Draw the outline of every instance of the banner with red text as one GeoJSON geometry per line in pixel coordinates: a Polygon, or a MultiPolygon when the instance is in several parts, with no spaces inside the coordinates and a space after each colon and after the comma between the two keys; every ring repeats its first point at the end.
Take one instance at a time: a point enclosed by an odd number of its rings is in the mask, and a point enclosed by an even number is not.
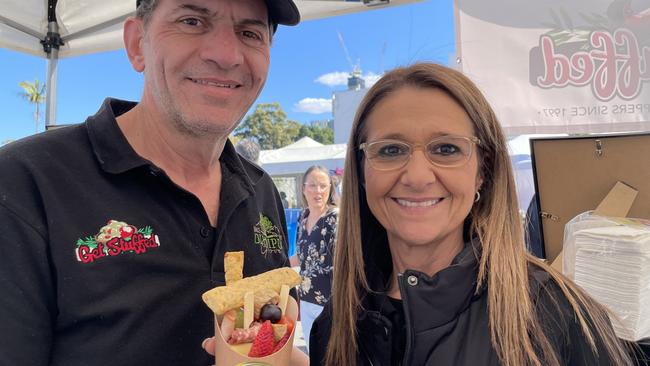
{"type": "Polygon", "coordinates": [[[650,0],[519,0],[456,0],[458,40],[458,63],[461,70],[479,85],[490,101],[507,133],[511,135],[539,133],[584,133],[650,131],[650,0]]]}

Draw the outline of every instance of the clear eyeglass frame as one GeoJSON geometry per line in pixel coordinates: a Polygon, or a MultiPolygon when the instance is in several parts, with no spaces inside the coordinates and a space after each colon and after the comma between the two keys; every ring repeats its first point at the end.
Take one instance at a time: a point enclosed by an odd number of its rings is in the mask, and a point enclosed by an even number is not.
{"type": "Polygon", "coordinates": [[[471,136],[445,135],[433,139],[426,144],[413,144],[402,140],[394,139],[383,139],[370,142],[366,142],[359,145],[359,150],[363,151],[367,161],[373,169],[383,171],[389,171],[401,169],[409,162],[415,150],[422,149],[428,161],[433,165],[438,167],[449,168],[459,167],[465,165],[470,159],[475,150],[475,146],[481,146],[481,141],[477,137],[471,136]],[[434,160],[426,152],[431,145],[445,140],[466,141],[467,154],[463,155],[463,159],[443,163],[434,160]],[[403,155],[391,160],[382,160],[368,152],[379,146],[387,146],[390,144],[400,145],[408,149],[408,154],[403,155]]]}

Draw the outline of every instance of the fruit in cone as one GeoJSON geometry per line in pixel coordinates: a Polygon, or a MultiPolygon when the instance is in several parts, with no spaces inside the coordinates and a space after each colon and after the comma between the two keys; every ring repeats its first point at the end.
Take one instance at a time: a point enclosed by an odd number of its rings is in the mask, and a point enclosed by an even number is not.
{"type": "Polygon", "coordinates": [[[272,352],[273,353],[277,352],[278,351],[286,344],[289,339],[291,335],[289,332],[285,332],[284,336],[277,342],[272,352]]]}
{"type": "Polygon", "coordinates": [[[278,305],[272,304],[265,304],[261,309],[259,318],[263,320],[269,320],[275,324],[281,319],[282,315],[282,311],[278,305]]]}
{"type": "MultiPolygon", "coordinates": [[[[291,310],[288,311],[289,289],[300,283],[300,276],[292,269],[284,267],[271,270],[258,275],[235,280],[227,281],[225,286],[220,286],[212,289],[203,294],[203,300],[214,312],[217,325],[218,338],[226,342],[219,342],[218,346],[225,343],[230,350],[251,358],[257,358],[270,356],[282,349],[284,345],[292,339],[293,321],[297,314],[297,307],[295,301],[291,299],[291,310]]],[[[242,271],[244,254],[232,257],[232,261],[228,266],[224,266],[224,270],[238,273],[242,271]]],[[[217,352],[217,363],[230,363],[232,356],[219,357],[230,353],[217,352]]],[[[285,359],[290,354],[282,350],[280,357],[282,365],[285,359]]]]}
{"type": "Polygon", "coordinates": [[[288,326],[285,324],[272,324],[274,333],[274,339],[277,341],[284,337],[287,332],[288,326]]]}
{"type": "Polygon", "coordinates": [[[293,321],[292,321],[285,315],[283,315],[280,320],[277,324],[286,324],[287,326],[287,331],[288,333],[292,333],[292,332],[294,325],[293,321]]]}
{"type": "Polygon", "coordinates": [[[264,357],[269,355],[273,353],[275,348],[275,341],[273,331],[270,320],[266,320],[262,325],[254,341],[248,354],[249,357],[264,357]]]}

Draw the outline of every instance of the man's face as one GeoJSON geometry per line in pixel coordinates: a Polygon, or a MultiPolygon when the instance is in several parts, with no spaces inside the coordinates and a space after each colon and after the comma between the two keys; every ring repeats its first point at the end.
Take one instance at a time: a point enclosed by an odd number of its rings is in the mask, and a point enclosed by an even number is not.
{"type": "Polygon", "coordinates": [[[181,132],[196,136],[226,136],[234,129],[259,94],[265,82],[269,65],[270,43],[270,33],[266,6],[264,0],[161,0],[144,28],[144,34],[140,44],[145,78],[145,89],[143,99],[181,132]]]}

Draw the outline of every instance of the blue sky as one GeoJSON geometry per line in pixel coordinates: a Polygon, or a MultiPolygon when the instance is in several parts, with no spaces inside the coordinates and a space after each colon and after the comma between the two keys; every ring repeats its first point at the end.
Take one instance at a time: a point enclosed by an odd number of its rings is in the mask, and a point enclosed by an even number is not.
{"type": "MultiPolygon", "coordinates": [[[[326,108],[333,91],[345,90],[345,85],[336,84],[351,69],[338,37],[340,32],[353,63],[359,63],[364,74],[371,79],[383,71],[398,66],[424,60],[447,64],[455,51],[453,0],[428,0],[419,3],[318,20],[306,21],[295,27],[281,27],[276,34],[271,53],[271,66],[267,83],[256,103],[279,102],[289,118],[303,123],[332,117],[330,112],[317,113],[326,108]]],[[[57,123],[76,123],[95,113],[106,96],[138,101],[142,87],[142,77],[131,69],[123,50],[64,59],[59,61],[57,123]]],[[[45,80],[46,63],[43,59],[0,48],[0,145],[7,140],[14,140],[34,133],[33,107],[19,97],[21,81],[45,80]]]]}

